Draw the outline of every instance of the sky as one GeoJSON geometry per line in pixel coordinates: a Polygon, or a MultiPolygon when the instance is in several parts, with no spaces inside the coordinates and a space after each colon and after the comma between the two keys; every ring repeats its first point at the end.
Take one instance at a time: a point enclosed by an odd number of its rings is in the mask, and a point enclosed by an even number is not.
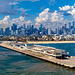
{"type": "Polygon", "coordinates": [[[70,22],[75,21],[75,0],[0,0],[0,28],[4,28],[9,27],[14,23],[18,25],[18,27],[24,24],[29,25],[31,24],[32,26],[32,24],[36,26],[34,27],[39,27],[40,24],[44,24],[42,25],[48,28],[53,28],[53,29],[59,26],[60,27],[66,23],[68,24],[68,22],[70,22]]]}

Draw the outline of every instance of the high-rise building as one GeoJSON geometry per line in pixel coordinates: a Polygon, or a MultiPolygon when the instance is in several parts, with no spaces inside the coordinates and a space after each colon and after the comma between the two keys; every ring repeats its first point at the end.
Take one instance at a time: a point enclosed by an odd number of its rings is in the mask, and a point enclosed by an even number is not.
{"type": "Polygon", "coordinates": [[[63,31],[63,34],[66,35],[67,35],[67,33],[64,29],[63,31]]]}
{"type": "Polygon", "coordinates": [[[65,28],[66,31],[67,25],[66,23],[64,28],[65,28]]]}
{"type": "Polygon", "coordinates": [[[12,29],[11,31],[11,35],[14,35],[14,33],[12,29]]]}
{"type": "Polygon", "coordinates": [[[42,23],[39,28],[40,31],[44,30],[43,29],[42,23]]]}
{"type": "Polygon", "coordinates": [[[26,25],[24,24],[23,23],[23,28],[26,29],[26,25]]]}
{"type": "Polygon", "coordinates": [[[48,35],[51,35],[51,28],[48,28],[48,35]]]}
{"type": "Polygon", "coordinates": [[[27,25],[27,29],[30,29],[31,27],[31,25],[27,25]]]}
{"type": "Polygon", "coordinates": [[[69,22],[69,31],[71,31],[71,22],[69,22]]]}
{"type": "Polygon", "coordinates": [[[16,30],[16,35],[18,35],[18,30],[16,30]]]}
{"type": "Polygon", "coordinates": [[[32,25],[32,29],[34,29],[34,25],[32,25]]]}
{"type": "Polygon", "coordinates": [[[6,28],[5,29],[5,35],[9,36],[10,34],[10,28],[8,27],[6,28]]]}
{"type": "Polygon", "coordinates": [[[59,27],[57,27],[57,35],[59,35],[59,27]]]}
{"type": "Polygon", "coordinates": [[[3,28],[0,28],[0,35],[3,35],[3,28]]]}
{"type": "Polygon", "coordinates": [[[14,23],[12,27],[11,25],[11,29],[13,33],[13,35],[16,35],[17,25],[15,24],[14,23]]]}
{"type": "Polygon", "coordinates": [[[13,27],[12,25],[11,30],[13,30],[15,32],[17,29],[17,25],[13,24],[13,27]]]}
{"type": "Polygon", "coordinates": [[[69,34],[71,34],[71,22],[69,22],[69,34]]]}
{"type": "Polygon", "coordinates": [[[31,30],[31,34],[33,34],[34,30],[34,25],[32,25],[31,30]]]}
{"type": "Polygon", "coordinates": [[[75,26],[74,27],[75,24],[73,20],[73,28],[74,30],[75,26]]]}

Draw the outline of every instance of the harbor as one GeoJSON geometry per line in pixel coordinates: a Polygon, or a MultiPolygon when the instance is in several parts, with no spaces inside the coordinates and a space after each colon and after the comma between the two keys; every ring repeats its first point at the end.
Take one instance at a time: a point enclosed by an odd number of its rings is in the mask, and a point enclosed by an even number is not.
{"type": "Polygon", "coordinates": [[[12,43],[6,42],[4,42],[0,44],[0,46],[10,49],[14,51],[18,51],[17,52],[25,54],[36,58],[44,60],[50,62],[60,65],[66,67],[71,68],[75,68],[75,57],[73,56],[67,58],[63,58],[62,60],[62,58],[58,59],[57,57],[61,56],[61,54],[57,55],[59,56],[55,55],[50,55],[47,53],[49,48],[50,51],[49,52],[51,51],[50,48],[53,49],[53,50],[58,52],[58,50],[60,54],[61,52],[59,51],[62,51],[64,55],[65,51],[63,50],[61,50],[50,47],[40,46],[38,45],[37,47],[36,45],[30,46],[29,47],[25,44],[26,47],[24,47],[24,44],[12,43]],[[21,44],[21,48],[20,46],[21,44]],[[40,49],[37,49],[38,48],[40,49]],[[39,52],[39,50],[40,50],[40,51],[39,52]],[[42,51],[42,52],[41,53],[41,51],[42,51]],[[47,51],[47,52],[46,53],[46,51],[47,51]]]}

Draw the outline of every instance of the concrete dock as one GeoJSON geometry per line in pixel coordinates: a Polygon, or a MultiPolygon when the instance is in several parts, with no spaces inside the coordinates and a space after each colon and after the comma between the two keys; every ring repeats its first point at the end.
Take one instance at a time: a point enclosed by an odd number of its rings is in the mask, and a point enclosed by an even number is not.
{"type": "Polygon", "coordinates": [[[40,59],[50,62],[63,66],[69,68],[74,68],[75,70],[75,57],[73,56],[69,57],[71,58],[63,59],[58,59],[54,57],[46,55],[39,53],[34,52],[27,50],[23,50],[13,47],[9,46],[11,45],[4,44],[0,44],[0,46],[10,49],[17,52],[25,54],[30,56],[35,57],[39,59],[40,59]]]}

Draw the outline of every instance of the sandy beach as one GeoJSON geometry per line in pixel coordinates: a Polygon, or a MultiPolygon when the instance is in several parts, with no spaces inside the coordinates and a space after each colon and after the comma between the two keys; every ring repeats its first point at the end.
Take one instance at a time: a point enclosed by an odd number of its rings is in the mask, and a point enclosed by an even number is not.
{"type": "Polygon", "coordinates": [[[38,44],[49,43],[75,43],[75,41],[27,41],[28,44],[38,44]]]}

